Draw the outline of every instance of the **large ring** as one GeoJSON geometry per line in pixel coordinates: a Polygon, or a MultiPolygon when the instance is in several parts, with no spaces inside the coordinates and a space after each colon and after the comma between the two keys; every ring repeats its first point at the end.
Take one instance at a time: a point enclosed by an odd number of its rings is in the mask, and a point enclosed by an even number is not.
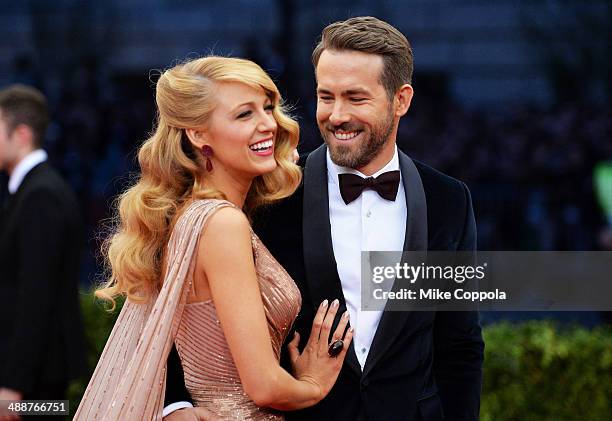
{"type": "Polygon", "coordinates": [[[343,348],[344,344],[344,342],[340,339],[333,342],[329,345],[328,352],[329,356],[334,358],[338,356],[341,352],[343,348]]]}

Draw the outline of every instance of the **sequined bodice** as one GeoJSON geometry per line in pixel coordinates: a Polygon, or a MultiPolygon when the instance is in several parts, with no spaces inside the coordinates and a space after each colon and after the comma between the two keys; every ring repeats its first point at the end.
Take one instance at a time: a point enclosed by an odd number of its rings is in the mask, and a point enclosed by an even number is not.
{"type": "MultiPolygon", "coordinates": [[[[260,408],[250,399],[244,391],[235,365],[218,319],[213,301],[186,304],[179,326],[175,342],[183,367],[186,386],[195,404],[205,407],[225,419],[234,420],[284,420],[282,414],[270,408],[260,408]]],[[[292,279],[266,248],[256,235],[252,233],[252,241],[256,271],[267,320],[273,349],[277,358],[280,359],[281,347],[299,311],[301,304],[301,297],[298,289],[292,279]]]]}

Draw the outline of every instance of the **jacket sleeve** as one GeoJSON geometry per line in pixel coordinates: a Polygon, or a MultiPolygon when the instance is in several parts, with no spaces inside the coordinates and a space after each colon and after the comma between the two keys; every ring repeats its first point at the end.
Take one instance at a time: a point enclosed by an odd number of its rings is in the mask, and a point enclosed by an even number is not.
{"type": "MultiPolygon", "coordinates": [[[[457,312],[443,311],[436,314],[434,330],[434,371],[445,415],[445,420],[453,421],[458,420],[470,420],[477,421],[479,417],[480,400],[482,381],[482,369],[484,357],[484,343],[482,337],[478,311],[465,311],[457,312]]],[[[464,221],[457,247],[457,251],[476,251],[476,227],[471,198],[468,188],[461,182],[464,193],[465,201],[464,221]]]]}

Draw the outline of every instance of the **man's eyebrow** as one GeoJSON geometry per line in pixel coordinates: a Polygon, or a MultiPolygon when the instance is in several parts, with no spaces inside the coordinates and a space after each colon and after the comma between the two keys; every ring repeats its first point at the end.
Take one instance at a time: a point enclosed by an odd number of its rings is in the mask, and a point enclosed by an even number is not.
{"type": "Polygon", "coordinates": [[[368,90],[361,88],[357,88],[355,89],[350,89],[343,92],[342,94],[347,96],[358,95],[363,95],[370,96],[370,92],[368,90]]]}
{"type": "MultiPolygon", "coordinates": [[[[346,96],[360,95],[371,96],[370,92],[366,89],[362,88],[357,88],[353,89],[349,89],[342,92],[341,95],[346,96]]],[[[332,92],[324,88],[318,88],[316,93],[320,94],[333,95],[332,92]]]]}

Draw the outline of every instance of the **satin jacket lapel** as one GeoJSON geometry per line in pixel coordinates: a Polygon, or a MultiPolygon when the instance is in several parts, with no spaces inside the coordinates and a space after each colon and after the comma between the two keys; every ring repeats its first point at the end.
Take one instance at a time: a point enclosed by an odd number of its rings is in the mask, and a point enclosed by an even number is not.
{"type": "MultiPolygon", "coordinates": [[[[427,207],[425,193],[419,173],[411,158],[398,150],[403,185],[406,197],[407,213],[406,230],[403,251],[426,251],[428,246],[427,217],[427,207]]],[[[373,340],[364,368],[364,377],[372,369],[395,339],[402,329],[406,322],[414,313],[406,311],[388,311],[389,302],[386,309],[383,313],[373,340]]],[[[392,290],[397,290],[401,284],[395,281],[392,290]]]]}
{"type": "MultiPolygon", "coordinates": [[[[328,177],[326,161],[326,146],[322,145],[310,154],[306,162],[304,172],[303,228],[303,240],[304,260],[307,283],[312,301],[316,305],[327,299],[337,298],[341,301],[338,313],[341,314],[347,308],[339,277],[332,244],[328,196],[328,177]]],[[[346,363],[361,375],[361,370],[352,343],[346,358],[346,363]]]]}

